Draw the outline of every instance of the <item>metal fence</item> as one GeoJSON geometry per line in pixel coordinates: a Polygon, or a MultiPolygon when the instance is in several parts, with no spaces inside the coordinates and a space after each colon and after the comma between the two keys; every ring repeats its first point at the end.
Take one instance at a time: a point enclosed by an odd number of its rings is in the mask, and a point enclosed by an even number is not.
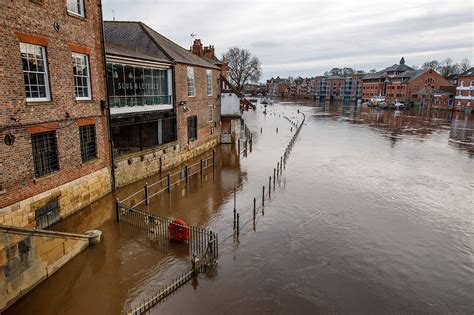
{"type": "Polygon", "coordinates": [[[177,277],[174,281],[167,285],[157,293],[146,299],[130,310],[127,314],[142,314],[174,292],[198,274],[205,272],[217,264],[219,252],[218,249],[218,235],[209,230],[183,224],[179,223],[172,219],[145,212],[125,205],[117,200],[116,205],[116,209],[118,220],[130,224],[147,232],[148,236],[163,245],[169,246],[174,241],[173,236],[173,230],[180,229],[183,233],[187,235],[185,242],[188,246],[188,251],[191,258],[191,268],[177,277]]]}
{"type": "Polygon", "coordinates": [[[203,175],[204,170],[210,167],[215,168],[215,150],[213,150],[212,155],[206,158],[202,158],[199,162],[189,165],[185,165],[185,167],[173,173],[168,172],[168,174],[163,178],[151,184],[146,183],[143,189],[139,190],[123,199],[117,201],[123,204],[132,207],[136,207],[142,204],[149,205],[150,199],[164,192],[170,192],[173,187],[181,182],[185,181],[187,183],[189,182],[189,178],[194,175],[199,174],[203,175]]]}

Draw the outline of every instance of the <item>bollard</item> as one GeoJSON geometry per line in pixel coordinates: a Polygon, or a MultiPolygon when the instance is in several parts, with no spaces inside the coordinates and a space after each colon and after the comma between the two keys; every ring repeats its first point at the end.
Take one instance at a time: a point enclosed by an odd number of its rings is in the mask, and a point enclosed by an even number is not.
{"type": "Polygon", "coordinates": [[[265,186],[262,186],[262,208],[264,206],[265,194],[265,186]]]}
{"type": "Polygon", "coordinates": [[[120,221],[120,202],[119,198],[116,198],[116,220],[119,221],[120,221]]]}
{"type": "Polygon", "coordinates": [[[292,129],[293,129],[291,126],[290,130],[292,133],[292,129]]]}
{"type": "Polygon", "coordinates": [[[278,126],[276,129],[276,133],[278,133],[278,126]]]}
{"type": "Polygon", "coordinates": [[[167,177],[168,187],[167,191],[170,192],[171,190],[171,177],[170,172],[168,172],[167,177]]]}
{"type": "Polygon", "coordinates": [[[144,188],[145,201],[145,205],[148,205],[149,204],[148,189],[148,185],[146,182],[144,188]]]}

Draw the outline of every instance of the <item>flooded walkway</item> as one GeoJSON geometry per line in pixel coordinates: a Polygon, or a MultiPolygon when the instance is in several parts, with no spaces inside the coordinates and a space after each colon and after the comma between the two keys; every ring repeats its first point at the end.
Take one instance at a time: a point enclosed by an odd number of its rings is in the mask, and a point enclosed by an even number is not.
{"type": "MultiPolygon", "coordinates": [[[[414,312],[471,314],[474,310],[472,246],[474,195],[474,115],[441,111],[414,111],[398,112],[340,105],[286,102],[269,107],[267,116],[261,110],[245,113],[246,123],[255,135],[253,149],[249,156],[237,158],[234,147],[221,146],[217,153],[217,168],[201,177],[191,177],[189,186],[181,185],[166,193],[153,198],[147,210],[162,216],[182,218],[189,224],[219,232],[219,266],[216,274],[200,276],[153,309],[151,313],[175,314],[202,313],[313,313],[317,312],[364,313],[414,312]],[[292,135],[289,123],[282,116],[298,119],[297,109],[306,114],[306,122],[280,179],[265,206],[265,215],[260,213],[254,229],[252,222],[253,197],[259,197],[292,135]],[[237,209],[241,215],[242,229],[238,238],[233,237],[233,188],[237,188],[237,209]]],[[[115,221],[114,196],[110,195],[78,214],[60,223],[54,228],[75,233],[96,227],[104,232],[102,243],[85,251],[11,307],[5,314],[118,314],[157,291],[178,273],[189,267],[187,250],[179,247],[162,248],[133,227],[115,221]]],[[[118,190],[117,197],[122,198],[144,186],[145,180],[118,190]]]]}

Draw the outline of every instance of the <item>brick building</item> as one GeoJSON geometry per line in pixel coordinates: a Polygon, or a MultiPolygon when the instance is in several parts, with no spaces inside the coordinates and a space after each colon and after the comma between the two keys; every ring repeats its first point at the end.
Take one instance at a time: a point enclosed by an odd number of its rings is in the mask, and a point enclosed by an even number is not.
{"type": "MultiPolygon", "coordinates": [[[[441,95],[439,91],[451,92],[453,87],[452,84],[435,71],[430,69],[417,70],[405,65],[405,61],[403,57],[399,63],[375,73],[365,75],[363,78],[363,91],[362,96],[364,100],[369,100],[375,97],[384,97],[386,102],[400,101],[410,103],[424,104],[427,99],[434,100],[434,95],[441,95]]],[[[445,94],[442,92],[443,98],[445,98],[445,94]]]]}
{"type": "Polygon", "coordinates": [[[458,77],[456,89],[455,104],[457,108],[473,108],[474,92],[474,67],[462,73],[458,77]]]}
{"type": "Polygon", "coordinates": [[[106,100],[102,38],[102,15],[99,1],[61,0],[56,2],[46,1],[2,1],[0,21],[0,66],[2,70],[0,76],[0,97],[1,101],[0,124],[1,147],[0,152],[0,224],[44,228],[91,203],[110,191],[112,186],[110,174],[110,154],[106,113],[106,100]]]}
{"type": "Polygon", "coordinates": [[[219,66],[181,47],[141,22],[115,21],[105,21],[104,26],[106,38],[107,67],[110,101],[115,176],[118,187],[170,168],[218,144],[220,132],[220,89],[218,81],[221,70],[219,66]]]}

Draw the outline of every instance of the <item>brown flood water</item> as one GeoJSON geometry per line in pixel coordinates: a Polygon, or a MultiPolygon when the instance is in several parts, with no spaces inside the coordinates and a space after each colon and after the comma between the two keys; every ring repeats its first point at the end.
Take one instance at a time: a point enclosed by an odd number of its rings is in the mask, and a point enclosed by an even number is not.
{"type": "MultiPolygon", "coordinates": [[[[152,309],[150,313],[172,314],[207,313],[276,313],[291,314],[336,313],[449,313],[470,314],[474,313],[474,293],[472,251],[474,195],[474,115],[444,111],[412,110],[398,112],[338,104],[325,105],[309,102],[281,102],[268,108],[269,115],[263,115],[261,110],[245,113],[246,123],[254,133],[253,152],[246,157],[237,157],[234,148],[222,145],[217,151],[217,167],[214,174],[209,168],[203,180],[197,175],[191,178],[188,188],[183,184],[152,199],[147,211],[164,216],[183,218],[188,224],[209,228],[219,233],[219,267],[214,275],[201,275],[163,302],[152,309]],[[283,114],[298,120],[297,108],[306,114],[306,121],[284,171],[265,206],[265,213],[258,216],[256,226],[252,224],[252,200],[255,196],[260,204],[262,185],[266,185],[292,134],[283,114]],[[238,238],[232,236],[233,188],[237,188],[237,209],[240,213],[242,229],[238,238]]],[[[157,291],[190,265],[186,250],[182,247],[162,248],[133,226],[116,222],[113,201],[116,196],[122,198],[143,187],[145,180],[120,190],[55,226],[56,230],[76,232],[97,228],[103,231],[103,243],[86,250],[10,308],[5,314],[120,314],[157,291]]],[[[146,179],[150,183],[160,177],[146,179]]]]}

